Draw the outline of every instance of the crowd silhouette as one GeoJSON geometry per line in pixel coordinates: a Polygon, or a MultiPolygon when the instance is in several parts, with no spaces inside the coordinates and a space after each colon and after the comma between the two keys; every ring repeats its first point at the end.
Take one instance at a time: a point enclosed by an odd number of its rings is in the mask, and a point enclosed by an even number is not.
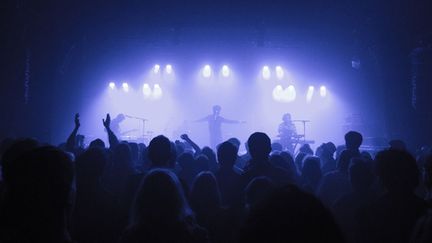
{"type": "Polygon", "coordinates": [[[240,140],[232,138],[217,145],[216,152],[208,147],[200,147],[185,133],[175,142],[162,135],[156,136],[147,144],[138,144],[119,140],[112,128],[109,114],[101,121],[109,140],[108,146],[100,139],[92,140],[88,147],[84,147],[83,136],[79,135],[80,117],[76,113],[74,129],[64,143],[56,147],[30,138],[3,140],[0,147],[1,169],[0,192],[0,242],[10,243],[45,242],[109,243],[116,242],[356,242],[432,242],[432,150],[425,146],[412,154],[401,140],[390,141],[388,148],[373,154],[361,150],[362,135],[354,130],[345,134],[345,144],[337,147],[333,142],[322,143],[314,152],[308,145],[302,146],[296,154],[285,151],[280,144],[275,143],[263,132],[254,132],[246,142],[247,154],[239,155],[240,140]]]}

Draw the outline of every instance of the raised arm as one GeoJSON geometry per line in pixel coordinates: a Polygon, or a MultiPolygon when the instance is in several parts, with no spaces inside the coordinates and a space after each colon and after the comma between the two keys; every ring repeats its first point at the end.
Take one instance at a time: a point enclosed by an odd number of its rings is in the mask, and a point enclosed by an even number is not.
{"type": "Polygon", "coordinates": [[[189,138],[187,134],[182,134],[180,137],[184,140],[195,150],[195,154],[200,154],[201,152],[201,148],[194,142],[189,138]]]}
{"type": "Polygon", "coordinates": [[[193,122],[204,122],[208,121],[208,116],[202,118],[201,119],[193,120],[193,122]]]}
{"type": "Polygon", "coordinates": [[[66,150],[69,152],[74,152],[75,147],[76,143],[76,137],[78,130],[80,126],[79,113],[76,113],[75,116],[74,120],[75,126],[72,132],[69,136],[66,143],[66,150]]]}
{"type": "Polygon", "coordinates": [[[102,119],[103,123],[104,126],[108,134],[109,144],[110,144],[110,148],[112,148],[119,144],[119,142],[116,136],[113,131],[112,131],[110,127],[111,119],[109,113],[106,115],[106,119],[102,119]]]}
{"type": "Polygon", "coordinates": [[[235,124],[242,124],[246,123],[245,121],[241,121],[228,119],[221,117],[221,119],[222,123],[235,124]]]}

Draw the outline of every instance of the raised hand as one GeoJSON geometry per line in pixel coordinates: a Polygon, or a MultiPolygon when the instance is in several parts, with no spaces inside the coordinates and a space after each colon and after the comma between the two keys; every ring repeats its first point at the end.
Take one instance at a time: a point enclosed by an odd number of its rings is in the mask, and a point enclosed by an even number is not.
{"type": "Polygon", "coordinates": [[[80,126],[80,116],[78,112],[77,114],[76,112],[74,121],[75,123],[75,128],[79,128],[80,126]]]}
{"type": "Polygon", "coordinates": [[[111,120],[109,113],[107,113],[106,118],[107,119],[102,119],[104,127],[108,129],[110,128],[110,124],[111,120]]]}
{"type": "Polygon", "coordinates": [[[179,137],[184,140],[188,140],[189,138],[187,134],[183,134],[179,137]]]}

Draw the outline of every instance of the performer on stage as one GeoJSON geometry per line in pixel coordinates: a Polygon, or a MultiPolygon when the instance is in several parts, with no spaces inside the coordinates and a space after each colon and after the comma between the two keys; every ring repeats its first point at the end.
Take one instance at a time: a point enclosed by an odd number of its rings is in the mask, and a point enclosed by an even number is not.
{"type": "Polygon", "coordinates": [[[297,135],[296,128],[291,119],[291,114],[287,113],[283,115],[282,120],[283,122],[279,125],[278,130],[280,141],[283,148],[293,152],[294,147],[293,146],[293,138],[297,135]]]}
{"type": "Polygon", "coordinates": [[[221,108],[219,105],[215,105],[214,107],[213,105],[213,113],[201,119],[194,121],[197,122],[208,122],[210,139],[210,146],[214,149],[215,149],[217,145],[221,143],[223,139],[222,136],[222,132],[221,127],[222,123],[235,124],[245,123],[244,121],[240,121],[227,119],[221,116],[220,117],[221,108]]]}
{"type": "Polygon", "coordinates": [[[125,119],[125,115],[121,113],[115,117],[115,118],[111,120],[110,127],[114,134],[118,135],[117,136],[121,135],[120,123],[124,121],[125,119]]]}

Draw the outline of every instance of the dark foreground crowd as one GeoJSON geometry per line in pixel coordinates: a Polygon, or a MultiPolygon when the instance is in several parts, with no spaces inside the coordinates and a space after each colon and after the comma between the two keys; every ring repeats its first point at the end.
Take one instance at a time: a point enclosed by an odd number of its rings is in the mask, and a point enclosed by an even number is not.
{"type": "Polygon", "coordinates": [[[282,150],[279,144],[273,144],[266,134],[258,132],[252,134],[246,143],[247,151],[246,155],[238,156],[240,141],[234,138],[220,144],[215,151],[207,147],[201,148],[186,135],[182,135],[180,140],[172,142],[163,136],[157,136],[147,145],[119,141],[110,128],[110,116],[102,121],[109,138],[109,147],[100,139],[93,140],[88,147],[82,147],[82,136],[78,135],[80,123],[76,115],[75,128],[65,144],[56,147],[41,143],[33,139],[6,139],[1,143],[0,220],[0,243],[53,242],[95,243],[100,242],[280,242],[432,242],[432,159],[430,149],[425,147],[415,153],[408,152],[401,141],[393,141],[389,148],[372,155],[359,150],[363,140],[360,133],[350,132],[345,135],[345,145],[337,147],[331,142],[323,144],[314,152],[305,144],[296,155],[282,150]]]}

